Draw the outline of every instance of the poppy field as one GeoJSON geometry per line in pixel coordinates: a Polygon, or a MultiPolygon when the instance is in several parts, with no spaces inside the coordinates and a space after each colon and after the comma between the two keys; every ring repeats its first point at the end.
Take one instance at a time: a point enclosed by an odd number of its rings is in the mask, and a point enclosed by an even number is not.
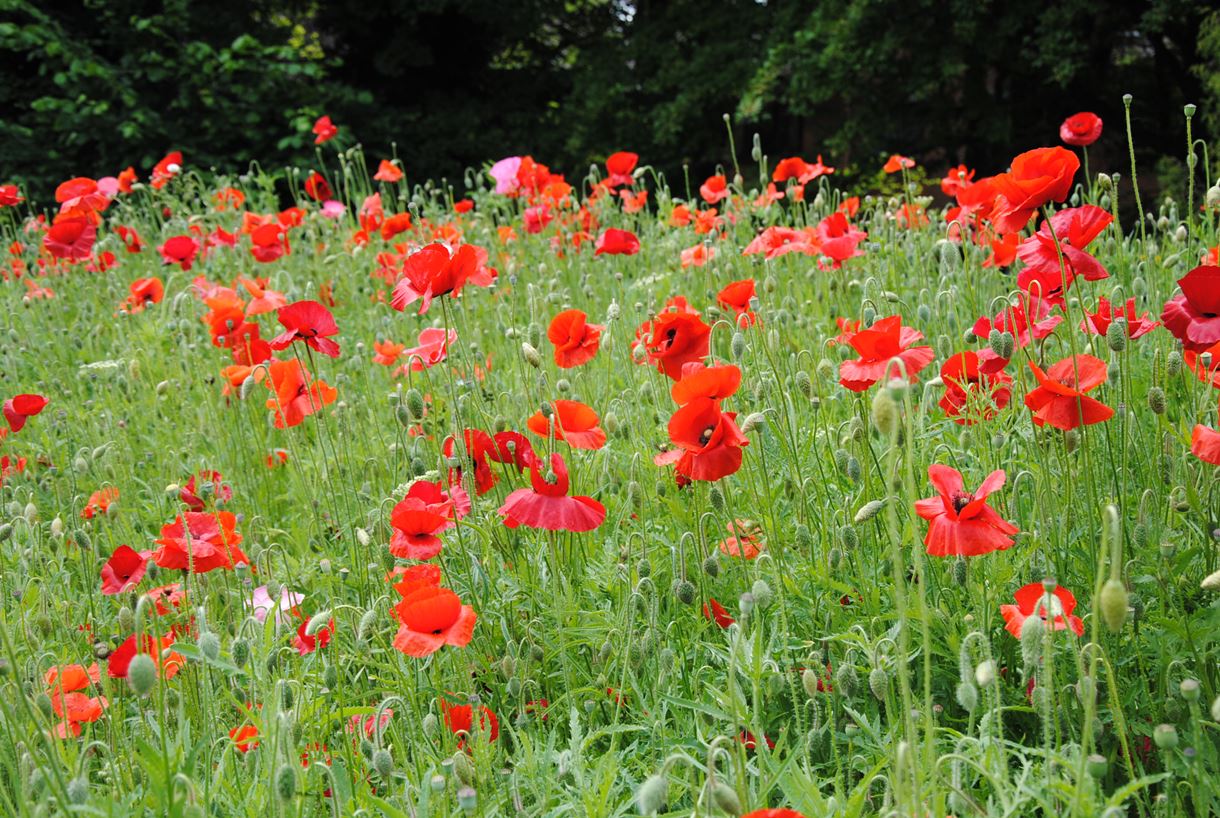
{"type": "Polygon", "coordinates": [[[1008,168],[922,168],[906,156],[877,157],[884,189],[841,189],[832,156],[775,158],[728,143],[723,169],[707,178],[667,179],[629,150],[565,174],[528,155],[499,159],[447,182],[358,145],[341,123],[318,119],[314,166],[222,176],[174,150],[155,166],[63,181],[47,203],[0,184],[0,298],[5,306],[0,365],[0,811],[7,815],[428,816],[1175,816],[1220,812],[1220,188],[1186,115],[1188,188],[1143,202],[1131,167],[1088,168],[1088,149],[1104,126],[1094,114],[1075,114],[1041,146],[1015,146],[1008,168]]]}

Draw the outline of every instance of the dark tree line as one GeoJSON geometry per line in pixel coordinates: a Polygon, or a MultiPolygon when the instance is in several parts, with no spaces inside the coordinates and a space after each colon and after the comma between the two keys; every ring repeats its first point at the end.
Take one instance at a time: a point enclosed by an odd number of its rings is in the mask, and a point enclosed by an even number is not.
{"type": "Polygon", "coordinates": [[[830,164],[871,173],[878,153],[892,150],[913,155],[935,170],[962,161],[993,173],[1017,150],[1055,142],[1059,121],[1080,109],[1095,110],[1107,123],[1095,164],[1120,167],[1125,158],[1122,94],[1134,94],[1133,121],[1142,162],[1184,155],[1183,103],[1199,103],[1196,132],[1220,133],[1220,12],[1200,0],[1034,0],[1019,5],[995,0],[531,0],[506,3],[483,0],[159,0],[3,0],[0,11],[0,181],[21,181],[39,199],[68,175],[110,175],[131,164],[144,171],[169,149],[181,149],[192,166],[240,172],[254,160],[269,168],[311,160],[313,119],[325,112],[376,158],[396,150],[411,176],[459,178],[465,168],[512,153],[528,153],[575,178],[615,149],[632,149],[680,185],[685,163],[698,178],[731,159],[722,114],[732,114],[739,159],[747,164],[754,132],[773,162],[783,155],[823,153],[830,164]]]}

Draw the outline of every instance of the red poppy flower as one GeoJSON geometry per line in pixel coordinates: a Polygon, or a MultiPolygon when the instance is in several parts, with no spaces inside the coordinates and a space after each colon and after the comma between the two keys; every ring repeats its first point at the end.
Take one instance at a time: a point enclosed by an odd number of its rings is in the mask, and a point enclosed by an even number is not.
{"type": "Polygon", "coordinates": [[[454,211],[459,214],[468,213],[474,209],[474,204],[473,200],[466,198],[454,202],[454,211]]]}
{"type": "Polygon", "coordinates": [[[718,601],[713,598],[709,598],[708,603],[703,606],[703,616],[710,621],[712,621],[722,629],[726,629],[736,621],[718,601]]]}
{"type": "Polygon", "coordinates": [[[27,461],[24,457],[12,458],[7,454],[0,457],[0,488],[4,485],[5,480],[14,474],[24,472],[27,461]]]}
{"type": "Polygon", "coordinates": [[[378,171],[373,175],[374,180],[389,183],[395,183],[401,181],[404,175],[402,169],[389,160],[382,159],[379,164],[378,171]]]}
{"type": "Polygon", "coordinates": [[[998,196],[992,221],[1001,232],[1018,232],[1024,228],[1037,209],[1050,202],[1062,202],[1067,196],[1080,163],[1074,152],[1060,147],[1035,149],[1021,154],[1012,160],[1010,171],[993,177],[991,182],[998,196]]]}
{"type": "Polygon", "coordinates": [[[178,516],[173,523],[163,526],[160,538],[155,541],[160,547],[153,555],[153,561],[162,568],[206,573],[216,569],[231,569],[237,564],[250,562],[238,546],[244,538],[235,531],[236,517],[232,512],[220,511],[214,513],[188,512],[178,516]]]}
{"type": "Polygon", "coordinates": [[[803,814],[795,810],[787,808],[769,808],[752,811],[740,817],[743,818],[807,818],[803,814]]]}
{"type": "Polygon", "coordinates": [[[952,356],[944,362],[939,373],[947,389],[938,404],[947,415],[962,425],[971,425],[978,420],[989,420],[1010,403],[1012,378],[1001,370],[987,372],[980,365],[980,355],[972,351],[966,351],[952,356]]]}
{"type": "Polygon", "coordinates": [[[680,253],[680,264],[683,269],[691,267],[704,267],[716,254],[716,250],[703,243],[684,249],[680,253]]]}
{"type": "Polygon", "coordinates": [[[97,181],[83,176],[60,183],[55,192],[55,199],[60,205],[60,217],[84,216],[93,218],[94,214],[105,210],[109,203],[109,197],[99,187],[97,181]]]}
{"type": "Polygon", "coordinates": [[[433,299],[448,294],[458,295],[470,277],[475,274],[479,266],[479,258],[473,246],[465,243],[452,252],[444,244],[434,243],[426,246],[408,257],[403,266],[403,278],[396,284],[390,305],[396,310],[401,311],[417,300],[421,301],[418,315],[426,313],[433,299]]]}
{"type": "Polygon", "coordinates": [[[558,313],[551,321],[547,333],[548,339],[554,348],[553,353],[556,365],[562,368],[573,368],[592,360],[598,352],[601,333],[605,326],[588,323],[586,314],[582,310],[572,309],[558,313]]]}
{"type": "Polygon", "coordinates": [[[328,644],[335,628],[334,618],[330,618],[326,625],[319,627],[312,636],[306,632],[309,624],[308,620],[302,621],[293,640],[293,645],[302,656],[315,652],[319,648],[325,648],[328,644]]]}
{"type": "Polygon", "coordinates": [[[135,228],[119,225],[114,228],[116,233],[123,242],[128,253],[140,253],[143,249],[143,243],[141,238],[135,228]]]}
{"type": "Polygon", "coordinates": [[[1013,594],[1017,605],[1000,605],[1000,610],[1005,622],[1005,629],[1014,636],[1019,638],[1023,624],[1028,617],[1039,616],[1045,624],[1049,622],[1054,631],[1059,631],[1070,628],[1078,637],[1083,635],[1083,621],[1072,614],[1077,602],[1071,592],[1057,584],[1049,596],[1042,583],[1032,583],[1024,586],[1013,594]]]}
{"type": "Polygon", "coordinates": [[[258,729],[252,725],[245,725],[231,729],[229,735],[235,746],[238,751],[244,754],[258,747],[259,743],[257,739],[259,735],[258,729]]]}
{"type": "Polygon", "coordinates": [[[1106,363],[1095,357],[1082,354],[1061,360],[1044,372],[1031,361],[1029,365],[1040,385],[1025,396],[1025,405],[1034,412],[1034,423],[1039,426],[1048,424],[1063,431],[1106,421],[1115,413],[1113,409],[1085,394],[1105,382],[1108,376],[1106,363]]]}
{"type": "Polygon", "coordinates": [[[136,279],[129,287],[129,295],[123,303],[128,312],[134,314],[143,311],[148,305],[159,303],[164,299],[164,286],[160,279],[153,277],[136,279]]]}
{"type": "Polygon", "coordinates": [[[718,544],[719,550],[727,556],[749,560],[753,560],[761,553],[763,546],[761,529],[752,521],[739,519],[726,525],[730,536],[718,544]]]}
{"type": "Polygon", "coordinates": [[[1082,112],[1073,115],[1064,120],[1060,127],[1059,134],[1062,141],[1066,144],[1074,146],[1087,146],[1095,143],[1102,133],[1103,123],[1101,119],[1091,112],[1082,112]]]}
{"type": "Polygon", "coordinates": [[[389,548],[392,555],[402,559],[425,560],[430,559],[440,553],[443,543],[436,534],[453,526],[454,522],[454,503],[438,489],[436,484],[420,481],[413,485],[404,498],[395,505],[391,513],[391,526],[393,530],[389,548]]]}
{"type": "Polygon", "coordinates": [[[217,506],[232,500],[233,492],[232,487],[223,482],[223,477],[220,472],[213,470],[206,470],[190,476],[186,482],[179,490],[179,500],[192,511],[201,512],[207,507],[204,499],[199,496],[199,491],[213,499],[217,506]]]}
{"type": "Polygon", "coordinates": [[[86,689],[90,684],[98,684],[100,680],[100,667],[95,661],[87,668],[78,664],[51,667],[44,675],[44,681],[49,695],[75,692],[86,689]]]}
{"type": "MultiPolygon", "coordinates": [[[[463,705],[457,705],[451,704],[442,697],[439,701],[446,726],[455,735],[462,734],[467,737],[474,733],[473,718],[473,706],[469,704],[463,705]]],[[[487,733],[489,741],[495,741],[499,735],[498,720],[494,712],[485,706],[480,706],[479,730],[487,733]]],[[[464,737],[458,745],[464,747],[464,737]]]]}
{"type": "MultiPolygon", "coordinates": [[[[745,749],[752,752],[757,749],[757,740],[754,734],[747,730],[743,730],[738,734],[737,739],[745,749]]],[[[764,734],[762,739],[769,749],[774,749],[776,743],[764,734]]]]}
{"type": "Polygon", "coordinates": [[[259,263],[273,263],[291,252],[288,235],[288,230],[282,225],[276,222],[271,222],[257,227],[250,232],[251,248],[251,254],[259,263]]]}
{"type": "Polygon", "coordinates": [[[126,679],[130,663],[138,653],[147,654],[153,661],[158,671],[158,676],[167,680],[173,678],[185,663],[184,656],[174,651],[165,656],[165,651],[176,642],[172,631],[159,639],[145,633],[138,647],[135,634],[129,636],[108,658],[108,677],[126,679]]]}
{"type": "Polygon", "coordinates": [[[328,115],[323,115],[316,120],[311,130],[315,135],[315,144],[322,144],[335,137],[338,133],[338,127],[334,125],[331,119],[328,115]]]}
{"type": "Polygon", "coordinates": [[[298,360],[286,361],[272,361],[269,366],[270,379],[265,383],[275,394],[265,402],[267,407],[275,412],[275,428],[292,427],[298,425],[308,416],[333,403],[337,397],[337,390],[321,380],[315,380],[298,360]]]}
{"type": "Polygon", "coordinates": [[[113,553],[101,569],[102,593],[106,595],[115,595],[132,589],[137,586],[144,576],[147,568],[147,561],[152,552],[138,552],[126,545],[120,545],[113,553]]]}
{"type": "Polygon", "coordinates": [[[179,235],[171,238],[158,247],[164,265],[177,264],[184,271],[189,271],[198,255],[200,250],[200,245],[196,239],[187,235],[179,235]]]}
{"type": "Polygon", "coordinates": [[[402,344],[387,340],[388,341],[374,341],[374,351],[373,362],[385,366],[393,366],[397,363],[406,347],[402,344]]]}
{"type": "Polygon", "coordinates": [[[655,365],[659,371],[674,380],[679,380],[684,364],[704,359],[709,353],[711,328],[702,321],[697,312],[670,306],[638,329],[633,347],[644,350],[647,361],[655,365]]]}
{"type": "Polygon", "coordinates": [[[976,172],[963,164],[949,170],[940,182],[941,190],[948,196],[956,198],[959,192],[971,186],[976,172]]]}
{"type": "Polygon", "coordinates": [[[107,513],[112,503],[119,498],[119,490],[115,487],[111,486],[99,490],[92,493],[80,515],[82,519],[91,519],[97,515],[107,513]]]}
{"type": "Polygon", "coordinates": [[[1182,292],[1165,303],[1161,316],[1163,324],[1183,345],[1186,350],[1201,352],[1220,342],[1220,266],[1203,265],[1193,269],[1177,282],[1182,292]]]}
{"type": "Polygon", "coordinates": [[[48,692],[52,702],[53,711],[61,721],[56,725],[55,732],[59,738],[63,738],[79,736],[82,723],[92,723],[101,718],[103,712],[108,706],[108,700],[104,697],[90,697],[81,693],[56,690],[48,692]]]}
{"type": "Polygon", "coordinates": [[[846,260],[863,254],[858,245],[867,237],[867,233],[854,228],[849,222],[845,214],[839,211],[823,218],[815,228],[815,236],[818,253],[832,261],[832,268],[839,269],[846,260]]]}
{"type": "Polygon", "coordinates": [[[1018,275],[1018,284],[1023,290],[1054,303],[1062,303],[1063,297],[1077,275],[1092,281],[1107,279],[1108,273],[1095,257],[1083,251],[1114,219],[1108,211],[1093,205],[1062,210],[1054,215],[1048,223],[1044,220],[1038,232],[1020,243],[1016,255],[1027,265],[1018,275]],[[1056,237],[1059,243],[1058,250],[1055,244],[1056,237]]]}
{"type": "Polygon", "coordinates": [[[129,166],[118,174],[117,180],[119,193],[129,194],[133,192],[133,184],[138,180],[138,176],[133,166],[129,166]]]}
{"type": "Polygon", "coordinates": [[[733,310],[737,317],[737,323],[739,327],[750,327],[756,322],[756,317],[750,305],[751,300],[755,297],[756,286],[752,277],[732,282],[721,290],[717,296],[718,303],[724,308],[733,310]]]}
{"type": "Polygon", "coordinates": [[[276,312],[279,321],[287,330],[269,342],[272,349],[281,350],[286,348],[295,341],[302,340],[309,347],[332,358],[337,358],[340,351],[339,345],[327,337],[337,335],[339,331],[332,313],[319,302],[306,300],[294,303],[281,308],[276,312]]]}
{"type": "Polygon", "coordinates": [[[899,172],[905,169],[913,168],[916,164],[914,160],[909,157],[893,154],[888,159],[883,167],[883,171],[887,174],[891,174],[899,172]]]}
{"type": "Polygon", "coordinates": [[[1201,382],[1207,383],[1220,390],[1220,341],[1202,351],[1186,350],[1183,354],[1183,364],[1196,375],[1201,382]],[[1210,363],[1204,363],[1206,355],[1210,355],[1210,363]]]}
{"type": "Polygon", "coordinates": [[[668,434],[677,448],[657,456],[653,461],[659,465],[674,463],[677,474],[692,480],[714,481],[733,474],[740,469],[743,457],[742,448],[750,443],[735,423],[736,413],[722,411],[718,400],[705,397],[696,397],[678,409],[668,422],[668,434]]]}
{"type": "Polygon", "coordinates": [[[66,218],[58,218],[43,237],[43,248],[55,258],[70,261],[82,261],[90,257],[96,236],[96,227],[91,219],[81,216],[66,218]]]}
{"type": "Polygon", "coordinates": [[[419,335],[417,346],[403,350],[402,354],[407,358],[409,368],[414,371],[422,371],[446,360],[448,347],[457,341],[457,330],[449,329],[447,337],[444,328],[429,327],[422,330],[419,335]]]}
{"type": "Polygon", "coordinates": [[[671,386],[671,397],[680,406],[687,404],[699,397],[719,401],[734,394],[740,386],[742,374],[738,367],[730,364],[726,365],[705,366],[697,361],[684,366],[681,378],[671,386]]]}
{"type": "Polygon", "coordinates": [[[47,398],[40,395],[27,393],[17,395],[5,401],[2,408],[3,414],[10,429],[15,433],[21,431],[29,418],[40,414],[49,402],[47,398]]]}
{"type": "Polygon", "coordinates": [[[768,260],[794,252],[806,255],[817,255],[819,251],[816,236],[809,230],[803,231],[781,226],[772,226],[766,228],[747,245],[742,252],[743,255],[763,254],[768,260]]]}
{"type": "Polygon", "coordinates": [[[631,185],[634,180],[632,175],[639,160],[638,154],[630,152],[621,151],[610,155],[606,160],[607,177],[606,182],[608,187],[612,188],[622,185],[631,185]]]}
{"type": "Polygon", "coordinates": [[[706,179],[700,188],[700,196],[709,204],[715,204],[727,198],[730,194],[727,185],[727,178],[723,175],[715,175],[706,179]]]}
{"type": "MultiPolygon", "coordinates": [[[[491,469],[490,461],[497,452],[497,446],[492,437],[485,432],[474,429],[466,429],[463,434],[463,451],[459,452],[455,437],[449,436],[445,440],[441,449],[445,457],[464,460],[471,465],[474,475],[476,494],[481,496],[491,490],[499,479],[491,469]]],[[[460,480],[463,472],[461,466],[450,470],[449,478],[451,483],[460,480]]]]}
{"type": "Polygon", "coordinates": [[[599,418],[592,408],[580,402],[560,399],[551,403],[552,414],[549,418],[540,411],[527,419],[527,428],[535,434],[545,438],[552,436],[556,439],[565,441],[572,447],[578,449],[600,449],[606,444],[606,435],[599,425],[599,418]]]}
{"type": "Polygon", "coordinates": [[[470,606],[462,605],[460,599],[452,590],[435,585],[423,584],[410,590],[393,609],[400,625],[393,643],[396,649],[411,657],[422,658],[430,655],[445,645],[463,647],[470,642],[478,616],[470,606]]]}
{"type": "Polygon", "coordinates": [[[983,482],[977,491],[972,494],[965,492],[961,473],[947,466],[934,464],[928,468],[929,479],[938,492],[938,497],[915,501],[915,511],[930,524],[924,541],[928,554],[935,556],[976,556],[1010,548],[1015,543],[1011,536],[1020,530],[1003,519],[987,503],[987,497],[1003,486],[1006,476],[1003,470],[993,471],[983,482]]]}
{"type": "Polygon", "coordinates": [[[286,306],[287,302],[283,294],[267,288],[268,280],[263,278],[253,279],[239,276],[238,283],[248,292],[251,297],[246,309],[247,315],[252,316],[274,311],[286,306]]]}
{"type": "Polygon", "coordinates": [[[640,251],[640,241],[632,232],[615,228],[609,228],[600,234],[595,243],[595,255],[634,255],[640,251]]]}
{"type": "Polygon", "coordinates": [[[330,185],[322,175],[316,171],[312,171],[303,184],[304,191],[309,197],[315,201],[324,201],[333,199],[333,192],[330,185]]]}
{"type": "Polygon", "coordinates": [[[547,482],[536,461],[530,464],[531,488],[518,489],[508,495],[498,512],[505,517],[505,525],[511,528],[522,526],[554,531],[584,532],[596,529],[605,519],[607,509],[599,502],[587,496],[568,496],[569,484],[568,471],[563,459],[557,452],[550,456],[550,470],[554,475],[554,482],[547,482]]]}
{"type": "Polygon", "coordinates": [[[166,184],[182,171],[183,155],[180,151],[172,151],[160,160],[154,167],[150,176],[150,185],[157,190],[164,188],[166,184]]]}
{"type": "Polygon", "coordinates": [[[1192,430],[1191,447],[1191,453],[1203,461],[1220,467],[1220,432],[1197,423],[1192,430]]]}
{"type": "Polygon", "coordinates": [[[1113,308],[1108,298],[1103,296],[1099,298],[1097,311],[1091,313],[1086,310],[1086,320],[1081,322],[1081,330],[1089,334],[1105,335],[1114,318],[1125,319],[1127,337],[1133,340],[1143,336],[1159,326],[1161,322],[1153,321],[1149,313],[1137,316],[1134,298],[1129,298],[1123,307],[1113,308]]]}
{"type": "Polygon", "coordinates": [[[923,338],[923,334],[912,328],[903,326],[901,317],[897,315],[879,320],[868,329],[856,333],[847,341],[860,355],[859,359],[842,361],[840,365],[840,383],[851,391],[864,392],[883,377],[900,377],[901,370],[892,363],[896,358],[903,362],[908,380],[913,383],[917,381],[917,374],[933,360],[934,352],[930,346],[911,346],[923,338]]]}
{"type": "Polygon", "coordinates": [[[0,207],[11,207],[15,206],[24,200],[17,185],[11,184],[0,185],[0,207]]]}

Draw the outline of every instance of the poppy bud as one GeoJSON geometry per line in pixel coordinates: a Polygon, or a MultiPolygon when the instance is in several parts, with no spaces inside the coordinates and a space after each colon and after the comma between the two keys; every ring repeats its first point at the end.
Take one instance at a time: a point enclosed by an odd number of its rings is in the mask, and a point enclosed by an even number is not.
{"type": "Polygon", "coordinates": [[[78,776],[69,781],[66,788],[67,800],[74,805],[84,805],[88,801],[90,789],[88,779],[83,776],[78,776]]]}
{"type": "Polygon", "coordinates": [[[871,419],[874,426],[883,437],[890,438],[897,432],[901,419],[901,415],[898,405],[887,389],[881,389],[876,392],[871,409],[871,419]]]}
{"type": "Polygon", "coordinates": [[[1075,690],[1078,698],[1082,705],[1088,705],[1094,700],[1096,693],[1096,684],[1092,676],[1084,675],[1080,677],[1075,686],[1075,690]]]}
{"type": "Polygon", "coordinates": [[[149,655],[144,653],[138,653],[131,661],[128,667],[128,683],[132,691],[138,696],[143,696],[148,694],[156,682],[157,674],[155,663],[149,655]]]}
{"type": "Polygon", "coordinates": [[[853,696],[858,687],[859,681],[858,674],[855,665],[850,662],[845,662],[839,666],[835,674],[835,684],[840,693],[849,698],[853,696]]]}
{"type": "Polygon", "coordinates": [[[275,790],[279,798],[284,801],[290,801],[295,797],[297,785],[297,774],[294,764],[283,763],[277,770],[275,776],[275,790]]]}
{"type": "Polygon", "coordinates": [[[1090,776],[1096,780],[1098,780],[1105,776],[1108,766],[1106,758],[1098,754],[1090,754],[1086,760],[1086,768],[1090,776]]]}
{"type": "Polygon", "coordinates": [[[693,583],[688,580],[683,579],[674,583],[673,588],[674,595],[682,604],[689,605],[695,601],[696,595],[696,589],[693,583]]]}
{"type": "Polygon", "coordinates": [[[862,311],[862,326],[867,327],[871,327],[876,317],[876,310],[871,306],[865,306],[862,311]]]}
{"type": "Polygon", "coordinates": [[[1213,721],[1220,722],[1220,696],[1218,696],[1212,703],[1210,709],[1210,714],[1213,721]]]}
{"type": "Polygon", "coordinates": [[[663,775],[652,775],[645,779],[636,792],[636,803],[641,814],[647,816],[659,812],[666,804],[668,793],[668,781],[663,775]]]}
{"type": "Polygon", "coordinates": [[[1178,737],[1176,729],[1173,725],[1164,723],[1157,726],[1154,730],[1153,738],[1156,745],[1159,749],[1166,750],[1172,750],[1178,746],[1178,737]]]}
{"type": "Polygon", "coordinates": [[[1179,690],[1183,698],[1187,701],[1193,703],[1198,701],[1200,697],[1200,684],[1196,679],[1189,678],[1183,680],[1180,684],[1179,690]]]}
{"type": "Polygon", "coordinates": [[[35,704],[40,711],[48,718],[52,718],[54,715],[53,705],[49,695],[45,693],[40,693],[35,699],[35,704]]]}
{"type": "Polygon", "coordinates": [[[712,485],[709,490],[709,502],[713,509],[719,512],[723,512],[726,504],[723,492],[718,485],[712,485]]]}
{"type": "Polygon", "coordinates": [[[1180,351],[1174,349],[1167,355],[1166,364],[1166,374],[1172,378],[1176,378],[1181,372],[1183,363],[1183,359],[1180,351]]]}
{"type": "Polygon", "coordinates": [[[818,692],[818,686],[820,681],[816,672],[810,668],[806,668],[802,673],[801,678],[802,686],[807,696],[811,699],[815,698],[818,692]]]}
{"type": "Polygon", "coordinates": [[[968,574],[967,562],[960,554],[953,564],[953,577],[956,584],[962,587],[966,586],[968,574]]]}
{"type": "Polygon", "coordinates": [[[637,509],[641,508],[643,504],[644,495],[642,487],[638,482],[633,480],[628,483],[627,488],[628,501],[629,505],[637,509]]]}
{"type": "Polygon", "coordinates": [[[798,391],[808,399],[812,398],[813,394],[812,384],[812,380],[808,372],[802,369],[797,372],[795,376],[795,383],[798,391]]]}
{"type": "Polygon", "coordinates": [[[773,598],[773,593],[770,587],[765,580],[759,578],[752,584],[751,593],[755,602],[761,607],[765,609],[770,605],[773,598]]]}
{"type": "Polygon", "coordinates": [[[858,545],[858,536],[854,528],[849,525],[842,525],[839,530],[839,537],[843,547],[847,550],[854,550],[858,545]]]}
{"type": "Polygon", "coordinates": [[[1204,578],[1200,584],[1200,587],[1205,590],[1211,590],[1213,591],[1220,590],[1220,569],[1204,578]]]}
{"type": "Polygon", "coordinates": [[[117,623],[120,635],[125,635],[131,633],[134,629],[134,614],[132,610],[129,606],[124,605],[120,609],[117,615],[117,623]]]}
{"type": "Polygon", "coordinates": [[[735,360],[741,360],[745,353],[746,349],[746,340],[744,334],[737,330],[733,335],[731,341],[731,354],[735,360]]]}
{"type": "Polygon", "coordinates": [[[458,781],[465,785],[469,785],[475,781],[475,770],[472,762],[465,752],[458,751],[452,758],[453,764],[453,772],[458,781]]]}
{"type": "Polygon", "coordinates": [[[205,632],[200,635],[197,645],[203,655],[210,660],[215,660],[219,657],[220,645],[219,638],[213,632],[205,632]]]}
{"type": "Polygon", "coordinates": [[[1160,415],[1164,413],[1166,409],[1166,396],[1164,390],[1158,386],[1154,386],[1149,388],[1147,395],[1148,404],[1150,408],[1155,414],[1160,415]]]}
{"type": "Polygon", "coordinates": [[[1103,620],[1109,630],[1113,633],[1117,633],[1121,631],[1127,617],[1128,597],[1126,589],[1122,582],[1116,578],[1112,577],[1104,583],[1100,593],[1099,605],[1103,620]]]}
{"type": "Polygon", "coordinates": [[[1067,452],[1074,452],[1077,448],[1079,444],[1079,433],[1074,429],[1069,429],[1064,432],[1064,445],[1067,452]]]}
{"type": "Polygon", "coordinates": [[[859,483],[861,476],[861,465],[857,458],[853,456],[848,460],[845,473],[849,480],[853,483],[859,483]]]}
{"type": "Polygon", "coordinates": [[[985,660],[975,667],[975,681],[980,688],[986,688],[995,682],[996,676],[996,666],[994,660],[985,660]]]}
{"type": "Polygon", "coordinates": [[[973,713],[978,704],[979,693],[977,687],[969,681],[963,681],[956,687],[956,699],[960,706],[969,713],[973,713]]]}
{"type": "Polygon", "coordinates": [[[388,750],[382,748],[375,751],[372,759],[374,769],[381,778],[389,778],[393,771],[393,762],[391,754],[388,750]]]}
{"type": "Polygon", "coordinates": [[[1211,187],[1206,191],[1205,199],[1208,209],[1215,209],[1220,207],[1220,183],[1211,187]]]}
{"type": "Polygon", "coordinates": [[[853,520],[857,524],[861,524],[875,517],[885,506],[885,500],[872,500],[862,506],[856,513],[853,520]]]}
{"type": "Polygon", "coordinates": [[[743,812],[741,804],[736,792],[728,785],[721,781],[709,781],[705,789],[706,800],[717,809],[731,816],[740,816],[743,812]]]}
{"type": "Polygon", "coordinates": [[[12,534],[13,530],[13,526],[9,523],[0,524],[0,542],[4,542],[8,540],[12,534]]]}
{"type": "Polygon", "coordinates": [[[879,667],[872,669],[868,677],[868,682],[869,688],[875,698],[881,701],[885,700],[888,689],[888,677],[884,670],[879,667]]]}
{"type": "Polygon", "coordinates": [[[1108,191],[1112,189],[1113,181],[1109,174],[1103,173],[1099,173],[1097,176],[1097,186],[1102,191],[1108,191]]]}
{"type": "MultiPolygon", "coordinates": [[[[64,524],[61,518],[57,516],[52,521],[50,526],[51,534],[57,538],[62,538],[64,531],[64,524]]],[[[32,503],[26,506],[26,516],[28,521],[32,517],[36,517],[37,512],[32,503]],[[34,509],[33,514],[30,513],[30,509],[34,509]]]]}
{"type": "Polygon", "coordinates": [[[523,356],[526,362],[532,367],[537,368],[541,368],[541,357],[538,351],[534,346],[527,342],[523,342],[521,346],[523,356]]]}
{"type": "Polygon", "coordinates": [[[1020,629],[1020,643],[1022,659],[1025,666],[1030,667],[1036,665],[1041,655],[1043,634],[1044,630],[1043,621],[1040,616],[1029,616],[1023,622],[1020,629]]]}
{"type": "Polygon", "coordinates": [[[250,650],[249,643],[243,639],[237,639],[232,643],[231,650],[233,662],[237,667],[244,667],[250,659],[250,650]]]}
{"type": "Polygon", "coordinates": [[[713,554],[704,559],[702,566],[704,573],[713,578],[717,577],[719,573],[719,564],[715,554],[713,554]]]}
{"type": "Polygon", "coordinates": [[[795,528],[794,533],[794,539],[797,546],[803,548],[808,548],[812,546],[812,534],[808,526],[802,523],[798,523],[795,528]]]}
{"type": "Polygon", "coordinates": [[[91,540],[87,532],[83,529],[76,529],[73,533],[73,538],[77,545],[86,550],[92,550],[92,545],[91,540]]]}
{"type": "Polygon", "coordinates": [[[643,558],[638,561],[636,568],[638,576],[641,578],[649,577],[651,575],[652,567],[647,558],[643,558]]]}

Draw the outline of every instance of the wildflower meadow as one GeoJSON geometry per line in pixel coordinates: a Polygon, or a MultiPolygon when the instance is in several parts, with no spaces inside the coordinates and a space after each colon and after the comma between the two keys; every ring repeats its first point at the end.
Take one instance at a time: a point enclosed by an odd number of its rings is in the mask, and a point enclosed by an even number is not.
{"type": "Polygon", "coordinates": [[[1088,150],[1106,128],[1134,144],[1130,123],[1075,113],[1039,144],[1013,145],[1007,167],[926,167],[903,155],[875,157],[878,185],[839,186],[833,154],[775,157],[726,133],[723,165],[711,177],[668,178],[627,146],[590,168],[549,168],[539,156],[495,157],[446,182],[359,141],[340,118],[317,119],[311,165],[225,175],[174,149],[155,165],[63,180],[46,202],[16,184],[0,184],[0,403],[0,813],[16,816],[835,816],[1202,816],[1220,813],[1220,182],[1189,105],[1182,120],[1182,187],[1143,201],[1136,163],[1090,167],[1088,150]]]}

